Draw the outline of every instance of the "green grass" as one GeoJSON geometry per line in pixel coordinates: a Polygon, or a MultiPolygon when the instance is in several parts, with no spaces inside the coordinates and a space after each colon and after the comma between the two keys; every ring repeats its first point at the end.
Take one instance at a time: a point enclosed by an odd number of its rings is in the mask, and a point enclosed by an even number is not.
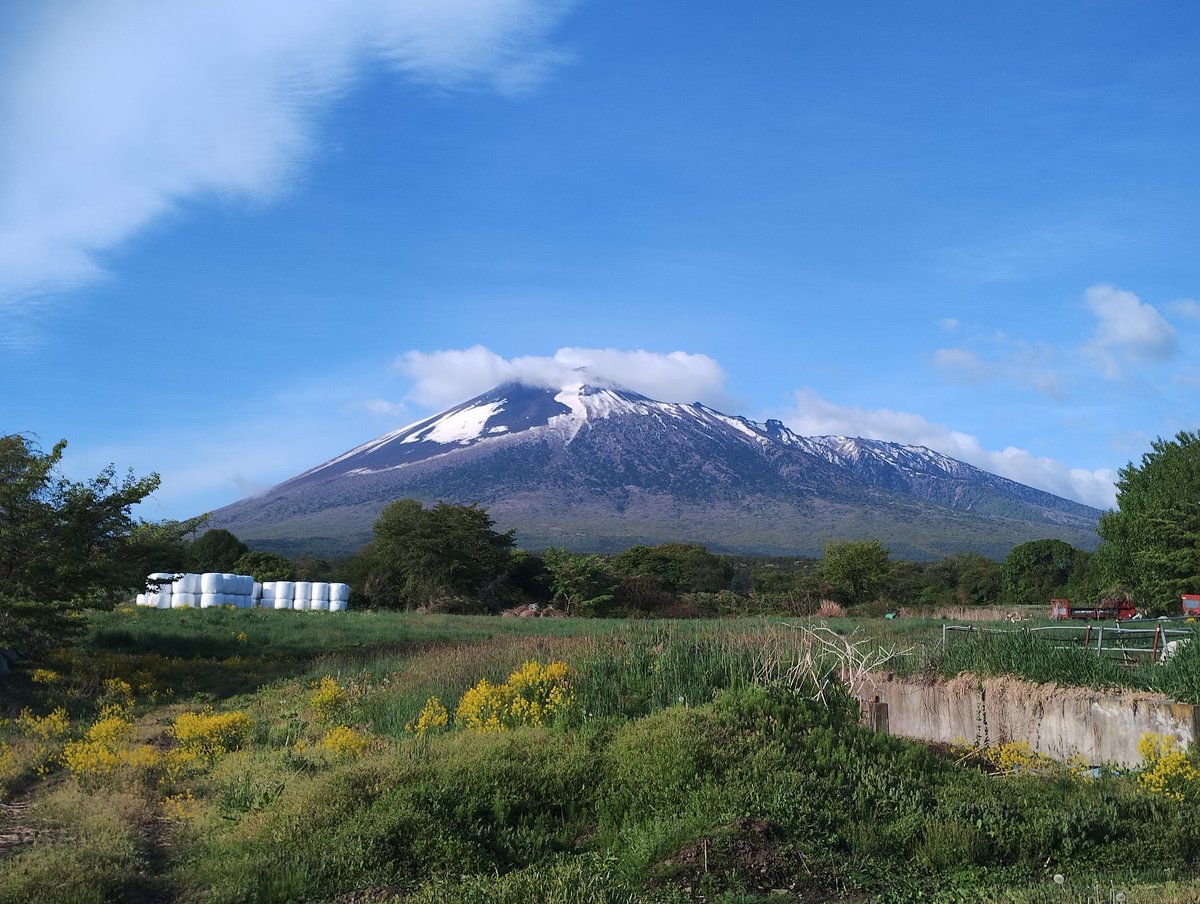
{"type": "MultiPolygon", "coordinates": [[[[34,774],[31,741],[11,723],[0,728],[14,752],[14,771],[4,778],[0,832],[30,827],[39,841],[0,851],[0,902],[164,900],[203,902],[333,901],[354,894],[422,902],[710,902],[1109,901],[1116,888],[1149,902],[1200,900],[1192,881],[1200,861],[1200,787],[1179,801],[1152,795],[1130,773],[1092,782],[1048,765],[997,778],[977,765],[859,727],[856,708],[838,681],[838,645],[863,655],[940,640],[938,621],[837,620],[818,633],[796,619],[672,622],[620,622],[354,613],[341,615],[207,610],[96,614],[86,637],[55,662],[60,680],[34,685],[28,665],[5,686],[9,718],[23,704],[42,714],[61,704],[73,714],[75,738],[116,693],[103,680],[116,677],[132,686],[132,742],[170,751],[172,718],[207,706],[245,712],[253,726],[245,746],[177,774],[132,772],[87,791],[61,767],[34,774]],[[449,706],[482,677],[497,683],[527,659],[569,662],[575,703],[554,725],[485,734],[456,730],[416,738],[406,727],[435,694],[449,706]],[[369,740],[363,752],[345,756],[322,744],[333,726],[349,726],[369,740]],[[323,676],[334,677],[342,693],[318,708],[313,689],[323,676]]],[[[1017,635],[929,653],[944,669],[1011,670],[1030,658],[1039,674],[1108,681],[1096,663],[1052,655],[1017,635]]],[[[1146,672],[1160,681],[1186,667],[1174,664],[1146,672]]]]}
{"type": "Polygon", "coordinates": [[[1145,655],[1129,666],[1110,656],[1100,656],[1093,650],[1075,646],[1059,646],[1063,641],[1019,628],[953,635],[943,647],[940,643],[921,645],[903,665],[908,672],[931,671],[948,678],[967,671],[985,677],[1008,675],[1039,683],[1053,682],[1065,686],[1138,690],[1162,694],[1182,703],[1200,704],[1200,643],[1194,629],[1189,641],[1181,646],[1169,661],[1159,664],[1145,655]]]}

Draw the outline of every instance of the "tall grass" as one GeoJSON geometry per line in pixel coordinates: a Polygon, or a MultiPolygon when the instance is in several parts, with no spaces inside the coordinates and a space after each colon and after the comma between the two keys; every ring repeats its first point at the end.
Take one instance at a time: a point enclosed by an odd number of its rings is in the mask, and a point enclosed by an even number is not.
{"type": "Polygon", "coordinates": [[[986,677],[1008,675],[1034,682],[1101,689],[1126,689],[1160,693],[1180,702],[1200,705],[1200,632],[1193,630],[1192,635],[1166,663],[1146,659],[1131,665],[1078,646],[1060,646],[1051,638],[1020,629],[1010,631],[974,633],[953,638],[944,646],[927,646],[908,664],[912,667],[923,667],[948,678],[967,672],[986,677]]]}

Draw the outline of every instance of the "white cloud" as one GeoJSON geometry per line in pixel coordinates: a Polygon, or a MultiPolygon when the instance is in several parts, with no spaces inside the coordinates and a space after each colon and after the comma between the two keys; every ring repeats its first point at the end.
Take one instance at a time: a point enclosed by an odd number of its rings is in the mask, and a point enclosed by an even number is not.
{"type": "Polygon", "coordinates": [[[1085,351],[1108,379],[1122,379],[1130,365],[1167,359],[1177,351],[1178,342],[1175,330],[1154,307],[1141,301],[1135,294],[1109,285],[1096,285],[1086,290],[1084,298],[1086,304],[1099,320],[1093,336],[1085,346],[1085,351]]]}
{"type": "Polygon", "coordinates": [[[1200,319],[1200,303],[1191,299],[1181,299],[1171,302],[1167,306],[1168,310],[1175,315],[1180,317],[1192,319],[1200,319]]]}
{"type": "Polygon", "coordinates": [[[941,329],[947,332],[955,332],[960,328],[961,324],[960,320],[956,318],[948,318],[941,318],[937,323],[941,329]]]}
{"type": "Polygon", "coordinates": [[[467,349],[427,352],[411,351],[397,359],[397,368],[415,382],[408,396],[419,404],[434,407],[455,404],[505,382],[518,381],[556,389],[580,381],[613,383],[660,400],[689,402],[702,401],[715,405],[726,403],[724,372],[715,360],[705,355],[677,351],[665,354],[641,350],[625,351],[611,349],[561,348],[552,356],[524,356],[507,359],[479,345],[467,349]]]}
{"type": "MultiPolygon", "coordinates": [[[[1065,398],[1071,385],[1091,385],[1097,375],[1108,381],[1125,380],[1136,366],[1168,360],[1178,351],[1177,332],[1152,305],[1143,302],[1133,293],[1108,285],[1095,285],[1084,291],[1085,304],[1098,320],[1089,338],[1067,346],[1015,338],[1001,331],[975,338],[970,347],[936,349],[932,357],[933,364],[957,382],[973,384],[1002,381],[1029,388],[1056,399],[1065,398]]],[[[1187,300],[1175,301],[1168,307],[1179,316],[1200,316],[1200,305],[1187,300]]]]}
{"type": "Polygon", "coordinates": [[[944,371],[951,373],[962,382],[971,383],[983,383],[992,377],[993,368],[980,359],[977,355],[970,351],[958,348],[943,348],[935,350],[933,358],[935,365],[944,371]]]}
{"type": "Polygon", "coordinates": [[[356,411],[361,411],[371,415],[384,417],[403,416],[408,414],[408,407],[402,402],[394,402],[382,399],[369,399],[350,403],[347,410],[356,411]]]}
{"type": "Polygon", "coordinates": [[[283,192],[302,162],[313,153],[316,117],[369,63],[378,62],[410,79],[439,86],[483,82],[509,93],[534,85],[562,57],[546,47],[546,34],[569,6],[569,0],[441,0],[435,3],[392,0],[206,0],[79,0],[68,4],[27,4],[5,22],[10,36],[0,46],[0,310],[23,311],[31,299],[97,279],[104,274],[104,256],[146,226],[193,197],[224,196],[263,200],[283,192]]]}
{"type": "Polygon", "coordinates": [[[1115,471],[1110,469],[1089,470],[1070,467],[1053,459],[1036,456],[1026,450],[1011,446],[999,451],[984,449],[976,437],[929,421],[920,415],[888,409],[869,409],[839,406],[824,400],[810,389],[797,390],[795,408],[783,418],[790,428],[803,435],[838,435],[864,437],[927,447],[1003,477],[1101,508],[1115,506],[1115,471]]]}

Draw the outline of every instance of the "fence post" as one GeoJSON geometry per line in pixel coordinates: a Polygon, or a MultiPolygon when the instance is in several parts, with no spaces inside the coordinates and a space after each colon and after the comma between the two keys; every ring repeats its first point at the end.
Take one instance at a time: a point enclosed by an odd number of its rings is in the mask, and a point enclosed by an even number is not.
{"type": "Polygon", "coordinates": [[[889,734],[888,704],[879,700],[876,696],[875,699],[867,704],[867,716],[868,728],[884,734],[889,734]]]}
{"type": "Polygon", "coordinates": [[[1104,626],[1098,626],[1097,637],[1097,646],[1096,651],[1098,657],[1102,655],[1103,649],[1103,642],[1104,626]]]}

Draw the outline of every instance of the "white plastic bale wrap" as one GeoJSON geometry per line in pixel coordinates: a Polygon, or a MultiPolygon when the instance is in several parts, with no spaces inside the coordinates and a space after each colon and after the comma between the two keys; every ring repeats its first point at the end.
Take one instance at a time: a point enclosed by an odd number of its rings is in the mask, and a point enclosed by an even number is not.
{"type": "Polygon", "coordinates": [[[334,583],[330,585],[330,612],[337,612],[344,611],[347,609],[349,596],[349,585],[342,583],[334,583]]]}
{"type": "Polygon", "coordinates": [[[155,601],[156,608],[161,609],[168,609],[172,608],[172,594],[168,588],[167,590],[151,594],[155,601]]]}
{"type": "Polygon", "coordinates": [[[329,607],[329,599],[330,585],[326,582],[313,582],[312,585],[310,599],[310,610],[317,611],[328,611],[329,607]]]}
{"type": "Polygon", "coordinates": [[[251,596],[255,599],[260,599],[263,597],[264,589],[264,585],[256,581],[253,583],[251,596]]]}
{"type": "Polygon", "coordinates": [[[200,597],[200,608],[204,609],[219,606],[221,605],[221,594],[215,593],[203,593],[200,597]]]}
{"type": "Polygon", "coordinates": [[[196,594],[185,592],[174,592],[172,595],[172,608],[195,608],[198,602],[198,598],[196,594]]]}
{"type": "Polygon", "coordinates": [[[146,597],[146,593],[138,593],[136,597],[136,605],[140,607],[145,607],[147,604],[146,597]]]}
{"type": "Polygon", "coordinates": [[[205,595],[218,594],[223,592],[223,574],[219,573],[205,573],[201,575],[201,593],[205,595]]]}
{"type": "Polygon", "coordinates": [[[279,581],[274,583],[273,588],[274,593],[273,600],[273,607],[276,609],[291,609],[293,605],[294,591],[294,583],[289,581],[279,581]]]}
{"type": "Polygon", "coordinates": [[[311,582],[295,582],[295,591],[292,603],[292,609],[299,611],[308,611],[311,607],[311,582]]]}

